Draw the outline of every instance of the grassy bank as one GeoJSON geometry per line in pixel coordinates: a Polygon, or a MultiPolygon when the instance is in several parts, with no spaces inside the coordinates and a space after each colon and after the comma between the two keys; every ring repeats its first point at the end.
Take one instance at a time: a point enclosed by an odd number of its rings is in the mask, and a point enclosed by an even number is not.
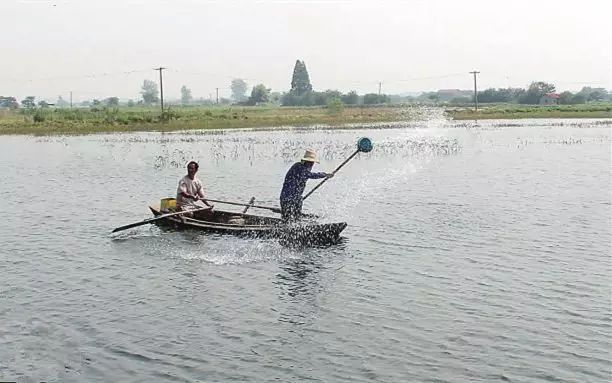
{"type": "Polygon", "coordinates": [[[159,109],[138,107],[56,109],[52,108],[14,111],[0,110],[0,134],[28,134],[39,135],[62,134],[86,134],[106,132],[169,131],[203,129],[218,129],[322,125],[337,126],[348,124],[381,122],[423,120],[442,117],[444,109],[447,118],[458,120],[535,118],[612,118],[612,102],[599,104],[571,105],[543,107],[506,104],[490,105],[483,105],[476,114],[471,107],[457,107],[435,108],[412,105],[361,106],[345,107],[333,110],[323,107],[214,107],[207,106],[197,107],[171,107],[165,116],[161,117],[159,109]]]}
{"type": "Polygon", "coordinates": [[[29,112],[20,111],[6,112],[0,116],[0,134],[86,134],[102,132],[169,131],[200,129],[223,129],[257,127],[302,126],[321,124],[334,126],[355,123],[398,121],[409,119],[406,108],[381,106],[377,107],[347,107],[334,111],[321,107],[172,107],[162,119],[159,109],[130,107],[90,109],[86,108],[64,109],[40,109],[29,112]]]}
{"type": "Polygon", "coordinates": [[[447,114],[452,118],[456,120],[502,119],[541,118],[612,118],[612,103],[596,103],[592,104],[570,105],[539,106],[508,104],[492,105],[484,105],[479,108],[478,112],[475,112],[472,107],[458,108],[452,108],[447,110],[447,114]]]}

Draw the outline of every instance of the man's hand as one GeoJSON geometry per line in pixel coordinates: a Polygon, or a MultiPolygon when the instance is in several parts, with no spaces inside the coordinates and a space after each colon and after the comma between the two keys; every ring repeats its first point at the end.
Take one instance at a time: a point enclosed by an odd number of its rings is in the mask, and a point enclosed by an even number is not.
{"type": "Polygon", "coordinates": [[[327,173],[326,176],[326,178],[331,178],[335,175],[332,173],[327,173]]]}

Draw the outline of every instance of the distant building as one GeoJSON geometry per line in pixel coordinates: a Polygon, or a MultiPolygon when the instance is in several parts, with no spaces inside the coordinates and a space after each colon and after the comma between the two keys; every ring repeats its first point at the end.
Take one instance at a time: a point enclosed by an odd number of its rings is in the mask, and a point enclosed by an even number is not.
{"type": "Polygon", "coordinates": [[[539,104],[542,105],[558,105],[559,101],[560,95],[556,93],[548,93],[541,97],[539,104]]]}

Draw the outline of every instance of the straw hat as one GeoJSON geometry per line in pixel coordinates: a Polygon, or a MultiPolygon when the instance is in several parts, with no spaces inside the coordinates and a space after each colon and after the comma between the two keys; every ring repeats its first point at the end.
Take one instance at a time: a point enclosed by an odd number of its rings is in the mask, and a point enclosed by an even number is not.
{"type": "Polygon", "coordinates": [[[316,160],[316,155],[315,151],[311,149],[307,149],[302,159],[302,161],[314,162],[318,162],[316,160]]]}

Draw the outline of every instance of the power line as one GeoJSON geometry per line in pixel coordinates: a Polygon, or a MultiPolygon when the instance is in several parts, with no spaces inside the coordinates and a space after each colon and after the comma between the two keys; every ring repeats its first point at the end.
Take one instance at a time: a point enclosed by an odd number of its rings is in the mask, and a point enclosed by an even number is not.
{"type": "Polygon", "coordinates": [[[399,82],[416,81],[421,80],[440,79],[444,78],[460,76],[464,75],[463,72],[461,73],[455,73],[442,75],[434,76],[417,77],[413,78],[406,79],[392,80],[387,80],[387,82],[390,81],[399,82]]]}
{"type": "MultiPolygon", "coordinates": [[[[440,75],[409,78],[399,79],[384,79],[385,84],[394,83],[407,82],[425,80],[429,80],[446,78],[453,77],[463,76],[464,72],[459,73],[455,73],[440,75]]],[[[349,84],[363,84],[367,85],[372,84],[379,84],[380,80],[379,81],[369,80],[358,80],[354,81],[350,81],[349,84]]]]}
{"type": "Polygon", "coordinates": [[[113,76],[120,75],[129,75],[135,73],[147,72],[151,69],[139,69],[135,70],[112,72],[92,73],[90,74],[76,75],[45,77],[25,79],[9,78],[2,80],[5,81],[12,81],[17,82],[22,81],[26,82],[41,81],[57,80],[70,79],[93,78],[113,76]]]}

